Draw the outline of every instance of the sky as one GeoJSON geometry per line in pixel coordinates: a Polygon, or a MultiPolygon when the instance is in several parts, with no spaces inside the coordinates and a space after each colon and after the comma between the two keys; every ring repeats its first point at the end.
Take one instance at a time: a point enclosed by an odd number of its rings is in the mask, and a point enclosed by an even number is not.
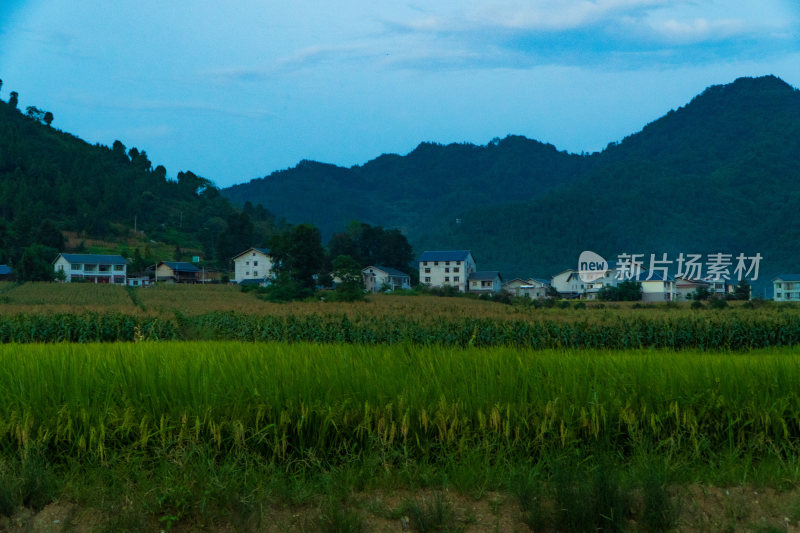
{"type": "Polygon", "coordinates": [[[32,105],[54,113],[53,126],[95,143],[110,145],[116,140],[145,151],[154,165],[164,164],[170,177],[188,169],[224,187],[270,174],[306,159],[348,166],[364,163],[384,153],[406,154],[421,142],[482,144],[515,133],[576,153],[599,151],[685,103],[711,85],[729,83],[739,77],[773,74],[800,88],[800,4],[794,0],[447,0],[428,2],[341,0],[335,1],[211,0],[0,0],[0,99],[7,100],[10,91],[18,91],[20,109],[32,105]]]}

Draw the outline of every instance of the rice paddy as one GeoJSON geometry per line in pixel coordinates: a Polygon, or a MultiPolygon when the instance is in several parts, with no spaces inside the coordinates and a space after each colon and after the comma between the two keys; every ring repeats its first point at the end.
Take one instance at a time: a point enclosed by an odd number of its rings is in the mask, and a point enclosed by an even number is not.
{"type": "MultiPolygon", "coordinates": [[[[30,284],[0,286],[0,530],[11,528],[5,516],[63,501],[102,512],[93,522],[99,530],[202,529],[347,531],[376,529],[375,520],[420,531],[471,530],[470,517],[452,507],[454,497],[486,502],[486,494],[506,494],[495,530],[684,530],[689,522],[680,516],[680,493],[697,486],[770,487],[788,521],[800,520],[800,496],[790,502],[800,478],[800,309],[763,304],[716,310],[669,306],[636,309],[632,306],[538,309],[463,299],[411,296],[377,296],[356,305],[313,302],[273,305],[227,287],[162,287],[134,291],[117,287],[30,284]],[[287,505],[311,510],[308,523],[288,516],[282,529],[268,515],[287,505]],[[362,507],[363,494],[407,494],[382,509],[362,507]]],[[[759,529],[731,504],[732,517],[723,517],[712,529],[759,529]]]]}

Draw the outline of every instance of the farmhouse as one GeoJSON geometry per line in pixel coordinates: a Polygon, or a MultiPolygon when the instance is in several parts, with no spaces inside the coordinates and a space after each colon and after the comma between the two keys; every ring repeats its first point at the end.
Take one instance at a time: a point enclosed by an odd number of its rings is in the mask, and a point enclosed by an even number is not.
{"type": "Polygon", "coordinates": [[[234,276],[234,281],[240,284],[246,281],[250,284],[251,283],[262,285],[268,284],[271,279],[273,262],[268,249],[252,247],[235,256],[233,259],[235,267],[234,276]]]}
{"type": "Polygon", "coordinates": [[[186,262],[159,262],[156,267],[155,279],[157,282],[180,283],[197,283],[200,279],[201,270],[194,264],[186,262]]]}
{"type": "Polygon", "coordinates": [[[515,296],[520,296],[532,298],[544,298],[548,296],[551,283],[547,280],[535,278],[521,279],[523,278],[515,278],[504,283],[502,289],[507,292],[515,296]]]}
{"type": "Polygon", "coordinates": [[[556,275],[551,278],[551,287],[556,290],[561,297],[566,298],[579,298],[585,294],[589,288],[587,283],[580,279],[578,272],[573,269],[568,269],[556,275]]]}
{"type": "Polygon", "coordinates": [[[481,294],[481,293],[490,294],[499,292],[502,288],[502,279],[498,271],[477,271],[469,274],[468,281],[469,286],[468,287],[469,292],[481,294]]]}
{"type": "Polygon", "coordinates": [[[470,274],[476,271],[476,263],[470,251],[466,250],[454,250],[452,251],[426,251],[418,258],[420,282],[431,287],[439,287],[450,286],[457,287],[460,292],[467,292],[467,280],[470,274]]]}
{"type": "Polygon", "coordinates": [[[783,302],[800,302],[800,274],[783,274],[773,279],[773,297],[774,301],[783,302]]]}
{"type": "Polygon", "coordinates": [[[365,267],[362,271],[362,278],[366,289],[371,292],[376,292],[387,289],[389,290],[406,289],[410,289],[410,276],[396,269],[378,265],[365,267]]]}
{"type": "Polygon", "coordinates": [[[642,301],[647,302],[664,302],[675,301],[676,297],[676,281],[671,277],[655,271],[655,268],[652,272],[642,271],[632,280],[640,284],[642,288],[642,301]]]}
{"type": "Polygon", "coordinates": [[[93,283],[126,284],[128,260],[119,255],[79,254],[70,254],[60,253],[53,262],[56,275],[63,272],[65,282],[80,281],[85,281],[93,283]]]}
{"type": "Polygon", "coordinates": [[[711,294],[711,283],[707,281],[696,279],[691,279],[683,277],[675,277],[676,289],[676,300],[680,301],[691,300],[694,296],[698,288],[706,288],[711,294]]]}

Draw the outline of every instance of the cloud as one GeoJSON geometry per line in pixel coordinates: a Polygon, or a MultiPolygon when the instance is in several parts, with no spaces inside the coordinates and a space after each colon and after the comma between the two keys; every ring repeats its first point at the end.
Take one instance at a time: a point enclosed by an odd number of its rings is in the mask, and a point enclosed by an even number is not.
{"type": "Polygon", "coordinates": [[[787,48],[798,49],[790,30],[791,20],[775,17],[754,18],[734,2],[723,5],[713,1],[667,0],[536,0],[523,2],[488,3],[473,1],[464,8],[447,11],[420,10],[404,19],[383,21],[387,30],[410,37],[427,40],[427,56],[399,58],[398,63],[408,68],[439,68],[448,63],[455,68],[524,68],[544,64],[599,65],[621,68],[636,68],[644,64],[658,64],[694,63],[715,59],[750,59],[786,52],[787,48]]]}

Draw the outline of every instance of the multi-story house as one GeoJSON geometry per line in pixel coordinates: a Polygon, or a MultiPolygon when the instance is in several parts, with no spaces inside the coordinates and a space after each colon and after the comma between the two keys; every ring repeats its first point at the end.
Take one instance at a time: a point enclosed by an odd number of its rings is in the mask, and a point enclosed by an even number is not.
{"type": "Polygon", "coordinates": [[[773,297],[774,301],[785,302],[800,302],[800,274],[784,274],[773,279],[773,297]]]}
{"type": "Polygon", "coordinates": [[[466,292],[469,275],[477,270],[475,261],[470,251],[466,250],[453,250],[451,251],[424,251],[418,259],[420,283],[433,287],[453,286],[462,292],[466,292]]]}
{"type": "Polygon", "coordinates": [[[240,253],[233,258],[235,267],[234,274],[234,281],[241,284],[243,282],[251,283],[266,284],[270,282],[272,278],[272,270],[273,262],[268,249],[251,247],[247,250],[240,253]]]}
{"type": "Polygon", "coordinates": [[[79,254],[70,254],[60,253],[54,261],[54,271],[58,277],[62,271],[66,282],[79,281],[84,281],[93,283],[126,284],[128,260],[119,255],[79,254]]]}

